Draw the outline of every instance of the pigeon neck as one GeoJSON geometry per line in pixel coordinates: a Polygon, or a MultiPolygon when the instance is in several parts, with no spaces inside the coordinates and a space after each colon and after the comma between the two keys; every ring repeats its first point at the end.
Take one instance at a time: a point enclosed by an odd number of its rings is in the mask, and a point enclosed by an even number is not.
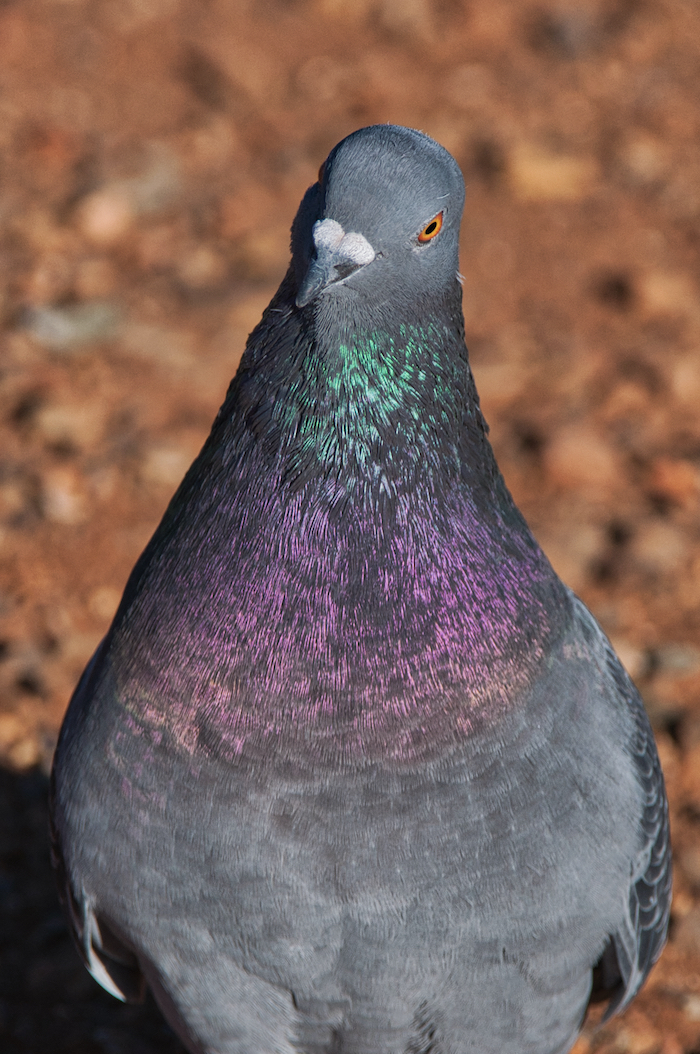
{"type": "Polygon", "coordinates": [[[343,757],[351,765],[384,759],[411,764],[471,735],[484,721],[494,720],[534,683],[567,622],[568,597],[511,500],[490,451],[459,328],[452,338],[440,316],[388,326],[319,334],[302,314],[278,296],[255,333],[211,435],[134,573],[115,626],[140,674],[135,710],[160,728],[165,720],[184,745],[206,738],[221,757],[298,757],[305,766],[343,757]],[[152,685],[150,651],[156,640],[178,659],[152,685]],[[168,588],[137,589],[142,578],[152,574],[168,588]],[[168,699],[167,716],[156,703],[153,716],[145,699],[168,699]]]}
{"type": "Polygon", "coordinates": [[[244,416],[246,426],[269,455],[269,471],[278,473],[295,492],[313,482],[335,481],[350,502],[386,513],[395,499],[404,494],[414,504],[422,498],[433,504],[447,488],[466,486],[488,500],[492,479],[497,473],[464,344],[460,289],[457,282],[441,304],[410,305],[395,322],[388,309],[372,317],[358,310],[345,314],[331,303],[300,314],[284,299],[269,314],[258,334],[254,333],[231,395],[230,408],[244,416]]]}

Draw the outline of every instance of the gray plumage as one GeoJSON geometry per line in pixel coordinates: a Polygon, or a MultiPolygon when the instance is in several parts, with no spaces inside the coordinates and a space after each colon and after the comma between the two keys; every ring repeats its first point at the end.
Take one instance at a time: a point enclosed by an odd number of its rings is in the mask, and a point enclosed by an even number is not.
{"type": "Polygon", "coordinates": [[[590,613],[557,579],[509,497],[492,457],[466,357],[456,270],[463,186],[455,161],[431,140],[407,129],[379,126],[362,130],[335,148],[295,219],[291,269],[255,332],[208,441],[132,575],[113,625],[76,689],[61,735],[53,774],[52,821],[59,882],[82,956],[96,978],[121,999],[139,999],[146,983],[191,1051],[210,1054],[563,1054],[575,1041],[594,983],[614,1011],[628,1005],[661,951],[667,929],[671,877],[666,799],[653,736],[638,695],[590,613]]]}

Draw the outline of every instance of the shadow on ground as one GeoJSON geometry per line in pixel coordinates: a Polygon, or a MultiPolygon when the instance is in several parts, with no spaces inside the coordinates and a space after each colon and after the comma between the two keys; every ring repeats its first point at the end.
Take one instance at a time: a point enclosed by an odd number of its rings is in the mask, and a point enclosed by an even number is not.
{"type": "Polygon", "coordinates": [[[74,947],[58,901],[50,863],[47,824],[48,779],[38,770],[18,775],[0,767],[0,1048],[4,1054],[185,1054],[150,998],[144,1006],[125,1006],[105,993],[86,972],[74,947]]]}

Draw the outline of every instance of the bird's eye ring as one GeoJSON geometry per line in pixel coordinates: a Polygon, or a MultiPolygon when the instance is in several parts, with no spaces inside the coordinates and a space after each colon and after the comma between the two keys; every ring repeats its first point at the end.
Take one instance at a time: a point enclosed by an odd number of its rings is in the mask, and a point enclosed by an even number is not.
{"type": "Polygon", "coordinates": [[[424,227],[418,235],[418,241],[421,243],[425,243],[433,239],[441,230],[443,223],[443,211],[441,211],[424,227]]]}

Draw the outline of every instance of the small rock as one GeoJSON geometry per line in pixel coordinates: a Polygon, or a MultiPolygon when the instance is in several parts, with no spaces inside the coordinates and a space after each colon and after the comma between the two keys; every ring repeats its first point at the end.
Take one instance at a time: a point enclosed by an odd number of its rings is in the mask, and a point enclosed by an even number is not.
{"type": "Polygon", "coordinates": [[[633,540],[632,551],[636,562],[645,570],[654,573],[669,573],[679,568],[687,556],[687,541],[682,532],[670,523],[652,521],[641,525],[633,540]]]}
{"type": "Polygon", "coordinates": [[[615,385],[605,402],[603,410],[603,419],[607,422],[614,422],[623,419],[637,418],[641,415],[648,413],[652,399],[647,387],[629,380],[615,385]]]}
{"type": "Polygon", "coordinates": [[[650,474],[650,488],[654,494],[682,506],[688,506],[694,502],[700,491],[700,472],[695,464],[687,460],[661,457],[655,460],[652,466],[650,474]]]}
{"type": "Polygon", "coordinates": [[[121,343],[125,351],[144,359],[151,360],[171,369],[186,369],[195,363],[195,347],[196,339],[193,333],[180,329],[168,329],[152,324],[133,322],[124,327],[121,343]]]}
{"type": "Polygon", "coordinates": [[[5,752],[14,744],[26,735],[27,730],[26,723],[20,719],[18,715],[12,712],[0,713],[0,751],[5,752]]]}
{"type": "Polygon", "coordinates": [[[91,448],[101,437],[104,426],[104,406],[97,404],[82,404],[75,405],[66,404],[42,406],[36,413],[34,419],[34,426],[45,441],[53,445],[63,444],[80,449],[91,448]]]}
{"type": "Polygon", "coordinates": [[[160,211],[167,206],[176,198],[181,186],[180,165],[174,154],[161,143],[151,143],[148,147],[146,164],[143,171],[137,176],[114,181],[86,196],[79,206],[77,216],[79,226],[84,236],[96,246],[108,247],[122,240],[131,230],[140,216],[160,211]]]}
{"type": "Polygon", "coordinates": [[[98,631],[84,632],[74,631],[63,637],[61,641],[61,655],[65,662],[75,665],[76,669],[84,667],[93,655],[102,638],[102,633],[98,631]]]}
{"type": "MultiPolygon", "coordinates": [[[[695,900],[689,891],[680,886],[677,890],[674,887],[672,906],[672,917],[675,922],[686,917],[695,908],[695,900]]],[[[673,944],[673,934],[671,940],[673,944]]]]}
{"type": "MultiPolygon", "coordinates": [[[[618,1036],[618,1048],[628,1054],[655,1054],[659,1050],[660,1040],[659,1034],[645,1018],[635,1023],[636,1027],[627,1026],[620,1029],[618,1036]]],[[[629,1021],[629,1014],[626,1020],[629,1021]]],[[[637,1015],[641,1019],[642,1015],[637,1015]]]]}
{"type": "Polygon", "coordinates": [[[506,406],[520,395],[528,381],[528,373],[520,364],[506,363],[482,364],[474,368],[474,374],[480,398],[485,407],[490,411],[506,406]]]}
{"type": "Polygon", "coordinates": [[[627,143],[621,155],[622,165],[633,181],[640,184],[649,184],[659,181],[666,172],[668,164],[668,152],[663,143],[655,137],[648,135],[640,135],[627,143]]]}
{"type": "Polygon", "coordinates": [[[700,402],[700,363],[696,351],[679,359],[670,371],[670,381],[674,398],[686,407],[691,408],[694,412],[700,402]]]}
{"type": "Polygon", "coordinates": [[[696,887],[700,886],[700,846],[695,846],[691,845],[686,848],[679,854],[673,854],[677,859],[680,867],[692,884],[696,887]]]}
{"type": "MultiPolygon", "coordinates": [[[[668,733],[657,731],[655,735],[659,757],[666,781],[669,788],[673,785],[675,795],[675,786],[680,768],[680,752],[677,745],[668,733]]],[[[646,698],[644,702],[651,721],[655,724],[655,716],[652,707],[648,706],[646,698]]]]}
{"type": "Polygon", "coordinates": [[[652,316],[673,316],[677,317],[690,316],[697,317],[700,313],[700,300],[694,284],[689,275],[682,273],[668,273],[659,271],[648,273],[640,279],[639,290],[642,306],[646,314],[652,316]]]}
{"type": "MultiPolygon", "coordinates": [[[[696,808],[700,808],[700,742],[696,744],[688,750],[683,751],[682,758],[682,766],[680,784],[681,794],[684,801],[696,808]]],[[[697,930],[698,954],[700,954],[700,907],[697,911],[697,930]]],[[[689,939],[695,931],[689,931],[689,939]]]]}
{"type": "Polygon", "coordinates": [[[89,514],[88,505],[81,478],[76,470],[68,466],[57,466],[44,473],[42,480],[41,503],[43,514],[51,522],[68,526],[75,526],[85,521],[89,514]]]}
{"type": "Polygon", "coordinates": [[[10,747],[7,755],[12,766],[16,769],[22,771],[33,767],[39,763],[42,757],[41,745],[34,736],[28,736],[10,747]]]}
{"type": "Polygon", "coordinates": [[[695,1022],[700,1021],[700,995],[692,993],[685,996],[683,1003],[683,1009],[685,1017],[689,1020],[695,1022]]]}
{"type": "Polygon", "coordinates": [[[592,158],[580,157],[554,152],[532,143],[525,142],[515,146],[510,154],[508,166],[510,185],[517,197],[523,200],[542,201],[554,200],[571,201],[579,200],[590,193],[599,175],[597,162],[592,158]]]}
{"type": "Polygon", "coordinates": [[[119,311],[112,304],[101,302],[93,302],[74,306],[57,308],[43,307],[30,309],[25,316],[25,326],[37,342],[50,350],[59,351],[69,351],[87,344],[111,339],[116,335],[120,321],[119,311]]]}
{"type": "Polygon", "coordinates": [[[428,0],[380,0],[379,9],[380,19],[383,25],[389,32],[407,36],[414,36],[423,42],[431,35],[432,29],[431,5],[428,0]]]}
{"type": "Polygon", "coordinates": [[[650,657],[647,652],[624,639],[616,637],[611,637],[611,642],[616,653],[630,677],[634,680],[641,678],[648,672],[650,665],[650,657]]]}
{"type": "Polygon", "coordinates": [[[582,590],[588,578],[590,566],[603,549],[605,544],[604,532],[594,524],[581,523],[574,527],[567,525],[566,529],[560,533],[548,535],[540,539],[547,556],[558,574],[566,584],[575,590],[582,590]]]}
{"type": "Polygon", "coordinates": [[[185,284],[193,289],[203,289],[220,284],[225,279],[227,271],[226,262],[222,256],[206,246],[199,246],[190,252],[186,253],[178,269],[178,275],[185,284]]]}
{"type": "Polygon", "coordinates": [[[106,502],[110,500],[120,484],[120,475],[117,469],[113,466],[102,466],[95,469],[88,473],[87,480],[91,493],[99,502],[106,502]]]}
{"type": "Polygon", "coordinates": [[[700,714],[696,712],[694,708],[686,710],[677,707],[675,714],[672,708],[669,712],[669,719],[676,722],[676,733],[685,751],[700,743],[700,714]]]}
{"type": "Polygon", "coordinates": [[[619,475],[617,458],[611,447],[601,436],[585,425],[572,425],[558,432],[545,450],[545,462],[548,473],[554,482],[562,487],[573,488],[590,486],[601,488],[615,485],[619,475]]]}
{"type": "Polygon", "coordinates": [[[180,483],[191,463],[192,459],[188,451],[176,446],[164,445],[150,448],[141,466],[140,473],[145,482],[172,487],[176,486],[180,483]]]}
{"type": "Polygon", "coordinates": [[[244,168],[246,152],[244,144],[240,141],[228,117],[220,114],[211,114],[204,123],[188,130],[184,133],[185,141],[183,148],[185,166],[191,167],[197,179],[201,179],[203,172],[219,172],[230,171],[230,166],[235,156],[235,164],[244,168]]]}
{"type": "Polygon", "coordinates": [[[106,247],[113,245],[124,237],[134,225],[136,218],[135,206],[124,187],[114,186],[95,191],[86,197],[81,204],[78,217],[79,226],[84,236],[95,245],[106,247]]]}
{"type": "Polygon", "coordinates": [[[690,644],[670,644],[655,650],[654,657],[657,666],[661,671],[681,674],[693,674],[700,670],[700,648],[690,644]]]}
{"type": "Polygon", "coordinates": [[[0,713],[0,755],[7,760],[14,769],[25,770],[37,764],[41,756],[41,747],[28,722],[20,715],[14,712],[0,713]]]}
{"type": "Polygon", "coordinates": [[[566,3],[554,5],[549,9],[537,13],[532,22],[529,35],[531,45],[537,50],[553,52],[563,58],[572,59],[578,58],[593,50],[598,46],[601,29],[592,11],[587,10],[587,5],[566,3]]]}
{"type": "Polygon", "coordinates": [[[115,613],[121,598],[121,592],[116,588],[109,586],[104,586],[98,588],[91,593],[88,602],[88,606],[92,615],[104,622],[111,621],[115,613]]]}

